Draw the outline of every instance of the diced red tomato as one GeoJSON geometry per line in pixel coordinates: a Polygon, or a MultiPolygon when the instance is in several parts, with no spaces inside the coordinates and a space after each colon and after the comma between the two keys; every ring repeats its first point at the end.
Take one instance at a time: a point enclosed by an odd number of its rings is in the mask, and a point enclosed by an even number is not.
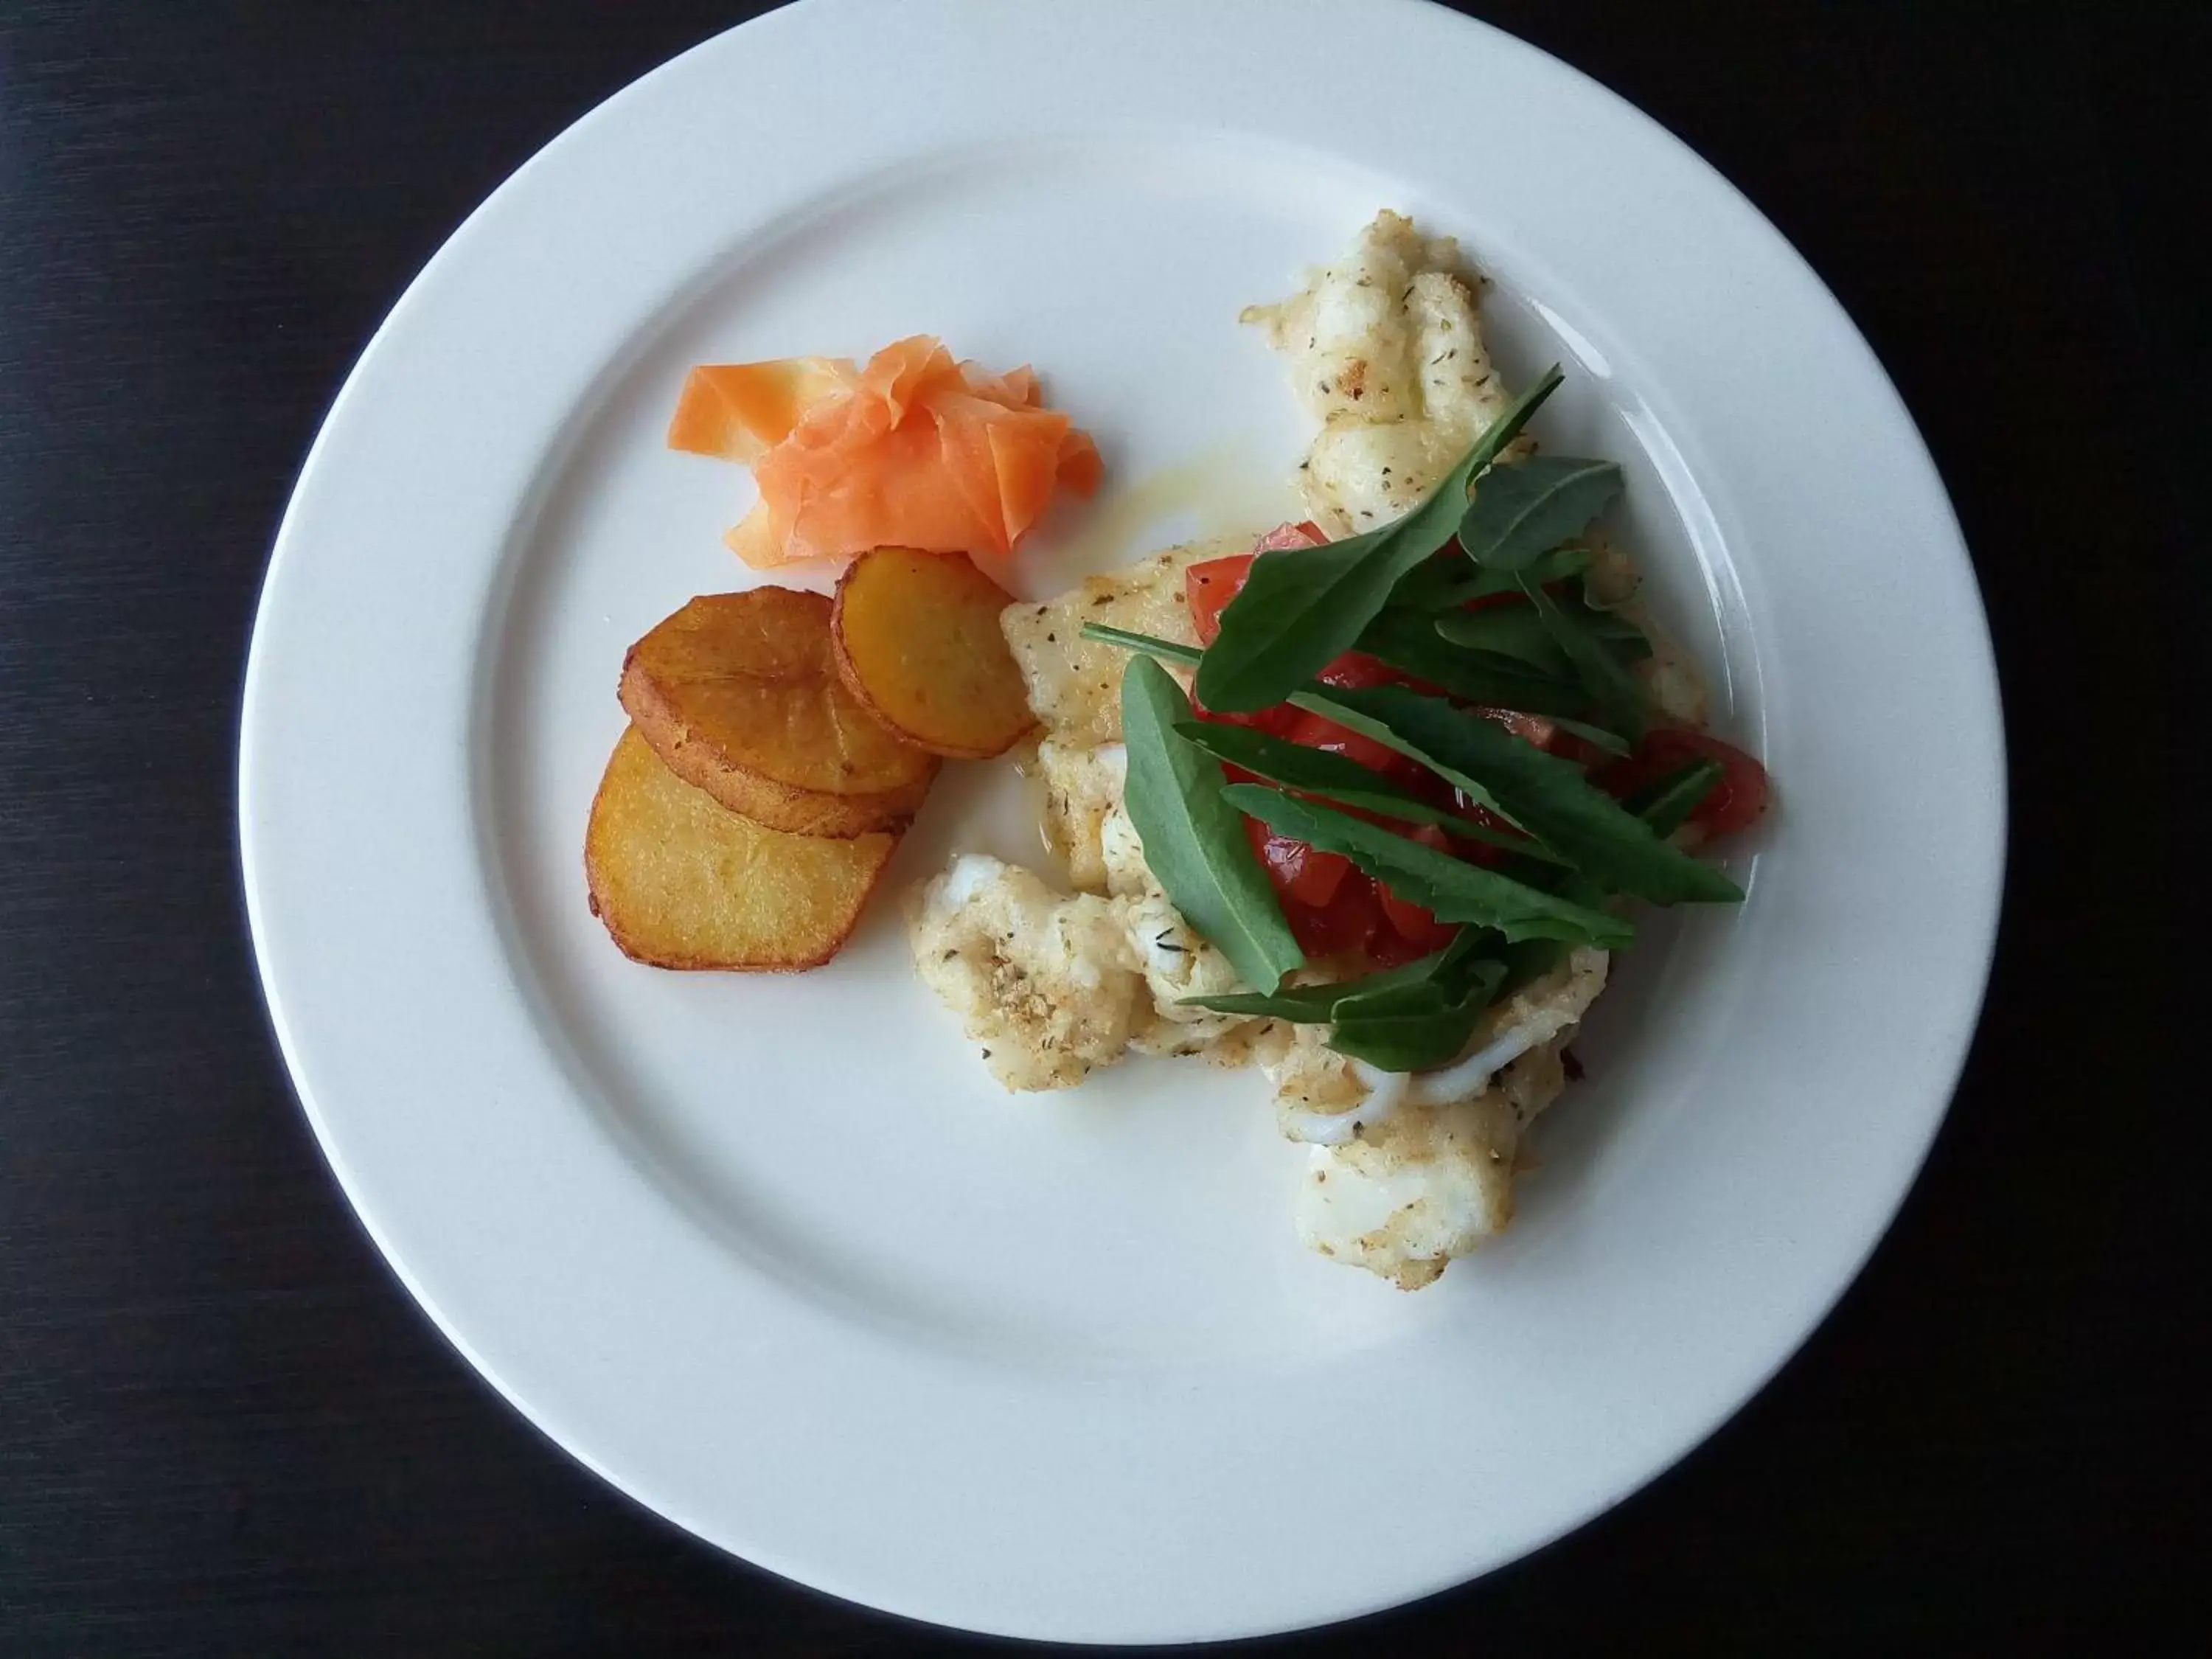
{"type": "Polygon", "coordinates": [[[1322,684],[1340,689],[1357,690],[1403,683],[1405,677],[1376,658],[1355,651],[1342,653],[1322,669],[1316,678],[1322,684]]]}
{"type": "Polygon", "coordinates": [[[1392,933],[1383,921],[1376,885],[1341,856],[1321,851],[1300,841],[1276,834],[1255,820],[1246,819],[1247,833],[1282,903],[1285,916],[1301,950],[1314,957],[1352,954],[1372,958],[1371,945],[1392,933]]]}
{"type": "Polygon", "coordinates": [[[1387,775],[1397,776],[1421,769],[1418,764],[1374,739],[1315,714],[1300,711],[1285,735],[1300,745],[1337,753],[1387,775]]]}
{"type": "Polygon", "coordinates": [[[1510,591],[1480,596],[1463,602],[1460,609],[1469,613],[1505,606],[1522,602],[1522,595],[1510,591]]]}
{"type": "MultiPolygon", "coordinates": [[[[1486,828],[1508,836],[1521,837],[1520,830],[1455,787],[1450,790],[1449,805],[1456,814],[1486,828]]],[[[1468,837],[1453,841],[1453,849],[1463,860],[1492,867],[1509,856],[1509,849],[1468,837]]]]}
{"type": "MultiPolygon", "coordinates": [[[[1391,927],[1417,957],[1443,948],[1458,933],[1458,925],[1441,922],[1431,911],[1393,892],[1387,884],[1378,884],[1378,897],[1382,914],[1391,927]]],[[[1441,852],[1453,851],[1453,842],[1442,829],[1431,825],[1424,825],[1405,831],[1408,838],[1441,852]]]]}
{"type": "MultiPolygon", "coordinates": [[[[1408,963],[1431,953],[1431,947],[1416,943],[1398,932],[1384,917],[1380,919],[1363,950],[1365,961],[1374,969],[1391,969],[1408,963]]],[[[1388,896],[1386,890],[1377,886],[1375,892],[1378,908],[1388,896]]]]}
{"type": "Polygon", "coordinates": [[[1607,767],[1595,780],[1604,789],[1619,798],[1658,781],[1702,757],[1717,761],[1724,768],[1722,779],[1690,817],[1689,822],[1713,838],[1735,834],[1758,820],[1766,808],[1770,787],[1764,767],[1749,754],[1720,739],[1679,728],[1660,727],[1649,731],[1630,756],[1607,767]]]}
{"type": "Polygon", "coordinates": [[[1246,818],[1246,828],[1255,849],[1278,893],[1286,903],[1314,908],[1326,908],[1352,867],[1344,856],[1319,850],[1299,840],[1279,834],[1255,819],[1246,818]]]}
{"type": "Polygon", "coordinates": [[[1554,722],[1545,717],[1514,710],[1480,706],[1469,708],[1468,712],[1494,721],[1537,748],[1546,749],[1550,747],[1559,731],[1554,722]]]}
{"type": "MultiPolygon", "coordinates": [[[[1251,713],[1229,713],[1208,710],[1194,702],[1194,711],[1206,718],[1265,730],[1301,744],[1340,753],[1376,769],[1399,775],[1420,769],[1379,743],[1317,716],[1285,706],[1251,713]]],[[[1243,585],[1256,555],[1237,555],[1192,565],[1186,569],[1186,597],[1200,642],[1210,645],[1219,635],[1219,615],[1243,585]]],[[[1375,658],[1347,652],[1323,669],[1318,678],[1324,683],[1342,688],[1360,688],[1395,683],[1403,678],[1375,658]]],[[[1287,526],[1261,541],[1303,532],[1302,526],[1287,526]]]]}
{"type": "Polygon", "coordinates": [[[1194,691],[1192,695],[1193,713],[1200,720],[1255,728],[1278,737],[1286,737],[1303,716],[1302,712],[1286,702],[1257,711],[1247,712],[1217,711],[1206,708],[1194,691]]]}
{"type": "Polygon", "coordinates": [[[1253,550],[1255,554],[1274,550],[1292,550],[1325,544],[1328,539],[1316,523],[1310,520],[1285,524],[1264,534],[1255,542],[1253,550]]]}
{"type": "MultiPolygon", "coordinates": [[[[1407,779],[1425,775],[1425,769],[1381,743],[1315,714],[1303,712],[1287,733],[1291,739],[1302,744],[1338,753],[1394,778],[1407,779]]],[[[1375,658],[1356,652],[1346,652],[1328,664],[1316,677],[1324,684],[1340,689],[1359,689],[1401,683],[1404,678],[1375,658]]]]}
{"type": "Polygon", "coordinates": [[[1186,599],[1200,645],[1210,646],[1219,634],[1219,615],[1242,588],[1256,554],[1243,554],[1195,563],[1185,568],[1186,599]]]}
{"type": "Polygon", "coordinates": [[[1588,771],[1603,769],[1617,758],[1607,750],[1571,732],[1554,727],[1547,748],[1549,752],[1573,763],[1588,771]]]}
{"type": "Polygon", "coordinates": [[[1374,882],[1355,872],[1340,882],[1326,906],[1316,907],[1291,903],[1285,906],[1285,917],[1302,951],[1312,957],[1357,953],[1371,957],[1373,945],[1382,939],[1394,937],[1382,919],[1374,882]]]}
{"type": "MultiPolygon", "coordinates": [[[[1301,949],[1312,957],[1357,955],[1374,967],[1393,967],[1442,949],[1460,930],[1361,873],[1340,855],[1323,852],[1248,818],[1246,828],[1301,949]]],[[[1251,714],[1210,711],[1193,700],[1199,717],[1261,729],[1298,744],[1337,753],[1411,787],[1443,806],[1510,830],[1412,761],[1370,738],[1286,703],[1251,714]]],[[[1184,590],[1198,638],[1209,647],[1219,635],[1221,614],[1243,588],[1256,557],[1271,551],[1321,544],[1328,538],[1310,521],[1280,527],[1259,538],[1252,552],[1205,562],[1187,568],[1184,590]]],[[[1370,655],[1347,651],[1316,676],[1322,684],[1346,690],[1415,682],[1370,655]]],[[[1541,748],[1571,742],[1548,720],[1507,709],[1477,710],[1541,748]]],[[[1478,842],[1455,840],[1438,829],[1424,825],[1413,837],[1432,847],[1477,862],[1493,863],[1504,854],[1478,842]]]]}
{"type": "Polygon", "coordinates": [[[1328,538],[1310,520],[1284,525],[1258,538],[1252,552],[1199,562],[1185,568],[1186,599],[1201,645],[1211,645],[1219,632],[1219,614],[1243,587],[1255,558],[1260,554],[1325,544],[1328,538]]]}
{"type": "MultiPolygon", "coordinates": [[[[1255,555],[1231,556],[1186,567],[1186,601],[1201,645],[1211,645],[1219,632],[1219,615],[1243,586],[1255,555]]],[[[1194,712],[1199,718],[1263,730],[1277,736],[1285,735],[1298,714],[1286,704],[1255,712],[1234,712],[1210,710],[1193,694],[1194,712]]]]}

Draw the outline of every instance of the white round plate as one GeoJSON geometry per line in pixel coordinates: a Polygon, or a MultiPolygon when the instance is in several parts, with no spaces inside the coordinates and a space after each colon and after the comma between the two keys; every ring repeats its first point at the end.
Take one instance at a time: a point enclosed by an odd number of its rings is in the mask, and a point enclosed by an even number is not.
{"type": "MultiPolygon", "coordinates": [[[[1973,1023],[1991,942],[2002,842],[2001,732],[1984,623],[1956,525],[1911,421],[1860,336],[1780,235],[1692,153],[1604,89],[1505,35],[1411,0],[811,0],[708,42],[606,103],[525,167],[462,227],[392,312],[329,416],[279,535],[252,646],[241,739],[240,830],[253,933],[282,1048],[331,1164],[382,1250],[449,1338],[531,1420],[623,1490],[703,1538],[809,1585],[927,1620],[1033,1637],[1129,1641],[1231,1638],[1375,1610],[1492,1569],[1592,1516],[1681,1455],[1763,1383],[1832,1304],[1895,1212],[1939,1121],[1973,1023]],[[1030,361],[1106,451],[1113,486],[1050,524],[1022,561],[1032,592],[1057,591],[1084,562],[1275,508],[1307,433],[1277,363],[1236,314],[1340,252],[1382,205],[1457,234],[1497,281],[1487,314],[1515,379],[1559,358],[1570,375],[1542,429],[1631,467],[1629,522],[1660,604],[1715,670],[1723,730],[1765,755],[1781,805],[1732,861],[1750,902],[1652,928],[1584,1033],[1590,1075],[1546,1121],[1511,1234],[1414,1297],[1299,1249],[1289,1218],[1299,1153],[1276,1135],[1256,1077],[1133,1061],[1064,1097],[1007,1097],[912,975],[888,894],[834,964],[791,978],[667,975],[623,960],[586,909],[579,853],[588,800],[623,720],[612,693],[625,646],[691,594],[744,585],[719,538],[750,495],[742,471],[666,451],[661,433],[687,364],[812,352],[854,355],[922,330],[994,366],[1030,361]]],[[[953,767],[894,866],[894,888],[1008,833],[1006,768],[953,767]]]]}

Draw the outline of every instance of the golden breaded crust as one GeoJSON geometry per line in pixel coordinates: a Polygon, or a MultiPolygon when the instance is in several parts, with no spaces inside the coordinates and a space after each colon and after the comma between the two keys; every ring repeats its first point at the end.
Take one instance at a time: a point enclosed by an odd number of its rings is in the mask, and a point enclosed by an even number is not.
{"type": "Polygon", "coordinates": [[[1085,578],[1075,589],[1050,604],[1018,603],[1001,614],[1000,625],[1026,683],[1030,706],[1044,726],[1044,737],[1079,749],[1121,740],[1120,684],[1128,651],[1082,638],[1083,624],[1095,623],[1195,646],[1198,642],[1184,595],[1183,571],[1191,563],[1250,550],[1249,534],[1208,539],[1164,550],[1111,574],[1085,578]]]}

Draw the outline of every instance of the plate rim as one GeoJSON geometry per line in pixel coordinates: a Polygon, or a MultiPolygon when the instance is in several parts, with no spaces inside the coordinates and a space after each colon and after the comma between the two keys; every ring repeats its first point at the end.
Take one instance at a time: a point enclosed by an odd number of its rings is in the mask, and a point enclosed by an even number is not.
{"type": "MultiPolygon", "coordinates": [[[[362,1191],[324,1111],[304,1080],[309,1066],[301,1035],[287,1017],[281,990],[268,972],[271,955],[264,859],[254,825],[262,770],[253,759],[258,710],[265,705],[271,595],[288,558],[296,558],[312,483],[333,464],[327,451],[341,441],[345,415],[387,340],[404,332],[412,306],[461,258],[496,209],[526,176],[582,143],[617,111],[643,101],[684,66],[731,50],[730,41],[769,28],[788,30],[831,27],[815,19],[857,19],[885,9],[866,0],[801,0],[801,3],[765,15],[712,37],[634,82],[579,119],[526,161],[459,226],[418,273],[362,351],[330,408],[304,460],[276,537],[256,610],[240,707],[238,776],[240,875],[266,1012],[294,1087],[325,1159],[369,1237],[396,1275],[457,1351],[514,1407],[564,1450],[631,1498],[712,1542],[711,1532],[643,1496],[590,1451],[542,1419],[526,1397],[441,1310],[435,1294],[416,1273],[362,1191]]],[[[1843,325],[1843,337],[1855,343],[1893,410],[1905,447],[1915,453],[1947,521],[1948,539],[1966,577],[1967,611],[1958,619],[1976,624],[1987,707],[1975,713],[1990,744],[1997,800],[1981,906],[1979,964],[1974,973],[1969,1014],[1936,1069],[1949,1079],[1941,1105],[1929,1114],[1879,1224],[1862,1239],[1818,1308],[1811,1310],[1748,1387],[1721,1403],[1662,1459],[1548,1532],[1474,1570],[1478,1575],[1551,1543],[1627,1498],[1697,1449],[1765,1388],[1800,1351],[1858,1278],[1914,1186],[1941,1127],[1976,1029],[1992,964],[2008,851],[2008,823],[2003,799],[2008,770],[1997,684],[1988,623],[1961,532],[1938,470],[1894,382],[1825,282],[1742,193],[1674,135],[1582,72],[1486,23],[1414,0],[1357,0],[1357,8],[1395,24],[1414,14],[1433,12],[1487,50],[1533,59],[1623,112],[1662,144],[1672,147],[1731,202],[1735,210],[1772,239],[1803,282],[1843,325]]],[[[1197,1636],[1130,1636],[1038,1628],[1026,1621],[999,1625],[893,1606],[888,1609],[911,1618],[1016,1635],[1051,1635],[1075,1640],[1194,1639],[1284,1631],[1372,1612],[1464,1582],[1468,1575],[1458,1572],[1409,1593],[1394,1587],[1376,1599],[1340,1598],[1340,1610],[1273,1625],[1241,1624],[1197,1636]]],[[[800,1566],[777,1562],[775,1552],[747,1548],[744,1558],[861,1605],[886,1606],[873,1597],[853,1593],[800,1566]]],[[[1222,0],[1213,17],[1258,11],[1250,0],[1222,0]]],[[[1331,8],[1340,16],[1352,7],[1331,8]]]]}

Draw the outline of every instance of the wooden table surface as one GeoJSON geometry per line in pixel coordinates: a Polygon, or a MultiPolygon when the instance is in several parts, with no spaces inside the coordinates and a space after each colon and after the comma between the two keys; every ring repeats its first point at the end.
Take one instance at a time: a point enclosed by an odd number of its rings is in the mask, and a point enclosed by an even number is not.
{"type": "MultiPolygon", "coordinates": [[[[683,0],[252,4],[15,0],[0,5],[0,1654],[896,1654],[970,1644],[817,1596],[698,1545],[602,1486],[510,1413],[415,1310],[350,1216],[300,1117],[266,1026],[242,919],[232,795],[241,661],[270,536],[319,416],[380,315],[454,224],[514,167],[603,96],[750,9],[683,0]]],[[[1804,1352],[1732,1425],[1641,1495],[1533,1559],[1411,1609],[1282,1644],[1300,1652],[1728,1650],[2119,1651],[2130,1622],[2205,1599],[2201,1375],[2185,1357],[2202,1316],[2203,1174],[2184,1139],[2203,1101],[2172,983],[2202,901],[2178,870],[2204,789],[2201,647],[2182,648],[2202,602],[2204,301],[2184,245],[2206,218],[2198,117],[2212,8],[1957,14],[1908,5],[1610,5],[1590,0],[1470,5],[1611,84],[1684,137],[1753,197],[1831,283],[1895,376],[1950,485],[1987,594],[2005,682],[2014,838],[1999,962],[1980,1038],[1934,1158],[1874,1264],[1804,1352]]]]}

